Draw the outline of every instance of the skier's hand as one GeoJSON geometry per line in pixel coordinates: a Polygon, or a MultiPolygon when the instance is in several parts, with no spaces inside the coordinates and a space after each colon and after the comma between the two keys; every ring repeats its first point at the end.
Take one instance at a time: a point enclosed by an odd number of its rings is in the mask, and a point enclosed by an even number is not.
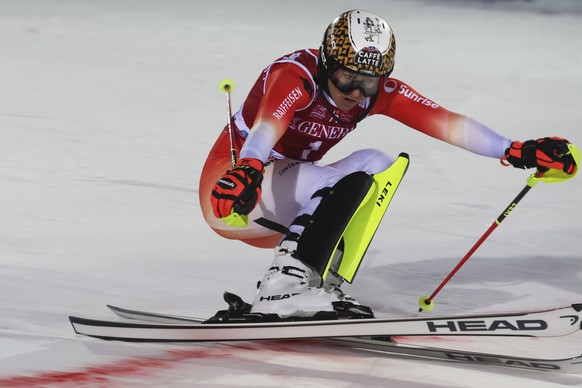
{"type": "Polygon", "coordinates": [[[232,212],[242,215],[249,214],[254,208],[260,199],[261,195],[261,184],[263,179],[264,169],[263,164],[260,160],[252,158],[243,158],[238,161],[233,169],[230,170],[218,180],[213,188],[211,196],[211,202],[214,214],[218,218],[222,218],[230,216],[232,212]]]}
{"type": "Polygon", "coordinates": [[[507,165],[511,165],[517,168],[525,169],[526,168],[536,168],[541,171],[546,171],[551,168],[563,171],[568,174],[573,174],[576,170],[576,163],[568,147],[569,141],[558,137],[545,137],[535,140],[529,140],[524,142],[516,141],[512,142],[510,148],[506,149],[505,154],[501,159],[502,164],[507,165]]]}

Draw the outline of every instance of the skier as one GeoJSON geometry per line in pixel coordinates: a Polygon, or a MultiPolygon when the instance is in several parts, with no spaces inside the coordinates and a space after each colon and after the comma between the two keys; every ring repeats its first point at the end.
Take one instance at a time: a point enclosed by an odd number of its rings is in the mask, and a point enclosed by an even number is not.
{"type": "Polygon", "coordinates": [[[343,280],[327,255],[318,255],[322,244],[329,245],[328,253],[333,250],[347,225],[331,221],[335,212],[342,211],[349,217],[359,205],[370,184],[370,177],[389,168],[395,159],[376,149],[361,149],[334,163],[323,165],[317,163],[329,150],[353,130],[364,118],[375,115],[387,116],[425,134],[480,155],[501,160],[503,164],[520,168],[557,169],[571,175],[577,169],[574,159],[568,152],[568,141],[558,137],[547,137],[523,142],[511,140],[467,116],[447,110],[433,100],[422,95],[406,83],[390,77],[395,63],[395,37],[389,24],[379,16],[366,10],[350,10],[339,15],[326,29],[320,48],[299,50],[277,59],[263,70],[240,109],[234,114],[232,133],[225,127],[210,152],[200,178],[200,202],[206,222],[221,236],[242,241],[256,247],[275,248],[275,257],[258,288],[251,312],[277,314],[281,317],[310,317],[320,312],[336,312],[339,301],[352,307],[360,304],[339,289],[343,280]],[[235,166],[230,165],[230,140],[240,155],[235,166]],[[269,220],[259,224],[252,222],[243,227],[235,226],[245,214],[252,220],[269,220]]]}

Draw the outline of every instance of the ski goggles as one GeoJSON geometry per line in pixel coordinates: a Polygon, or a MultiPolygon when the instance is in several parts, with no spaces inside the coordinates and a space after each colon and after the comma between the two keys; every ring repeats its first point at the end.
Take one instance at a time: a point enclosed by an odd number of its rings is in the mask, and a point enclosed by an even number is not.
{"type": "Polygon", "coordinates": [[[357,89],[360,90],[365,97],[371,97],[377,93],[380,77],[367,76],[359,74],[343,68],[338,68],[332,73],[330,78],[334,86],[343,93],[349,93],[357,89]]]}

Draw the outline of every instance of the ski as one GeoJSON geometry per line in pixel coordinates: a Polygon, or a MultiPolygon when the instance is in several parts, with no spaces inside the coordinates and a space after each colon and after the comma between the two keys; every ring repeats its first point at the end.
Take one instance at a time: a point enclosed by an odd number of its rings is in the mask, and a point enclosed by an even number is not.
{"type": "MultiPolygon", "coordinates": [[[[499,354],[473,352],[456,349],[449,349],[441,347],[432,347],[420,346],[403,343],[397,338],[382,336],[384,337],[348,337],[321,339],[331,345],[346,347],[352,350],[361,352],[383,354],[390,356],[418,358],[450,362],[458,362],[466,364],[481,364],[526,369],[545,372],[582,373],[582,355],[556,359],[518,357],[499,354]]],[[[120,317],[129,319],[168,324],[181,324],[185,323],[201,325],[205,320],[200,318],[173,315],[128,309],[107,305],[110,310],[120,317]]],[[[578,321],[574,317],[564,317],[572,320],[572,325],[576,325],[578,321]]]]}
{"type": "MultiPolygon", "coordinates": [[[[442,317],[429,317],[322,320],[263,322],[209,323],[200,324],[198,319],[185,317],[165,316],[170,320],[163,323],[143,323],[110,321],[82,318],[73,316],[68,317],[76,333],[93,337],[112,340],[151,342],[173,342],[265,340],[307,338],[395,336],[464,336],[468,335],[542,337],[563,336],[575,333],[581,329],[582,303],[550,310],[520,313],[473,315],[442,317]]],[[[148,314],[161,319],[160,314],[148,314]]],[[[117,313],[123,314],[120,308],[117,313]]]]}
{"type": "Polygon", "coordinates": [[[334,339],[333,343],[348,347],[353,350],[357,350],[368,353],[372,352],[386,355],[419,358],[423,358],[468,364],[481,364],[517,368],[547,372],[570,373],[574,374],[582,372],[582,354],[566,358],[554,359],[515,357],[506,355],[487,353],[482,353],[434,347],[417,346],[398,342],[393,339],[351,337],[334,339]]]}
{"type": "Polygon", "coordinates": [[[107,305],[108,308],[117,315],[123,318],[133,319],[159,323],[203,323],[206,319],[182,316],[173,315],[158,313],[127,309],[118,307],[111,305],[107,305]]]}

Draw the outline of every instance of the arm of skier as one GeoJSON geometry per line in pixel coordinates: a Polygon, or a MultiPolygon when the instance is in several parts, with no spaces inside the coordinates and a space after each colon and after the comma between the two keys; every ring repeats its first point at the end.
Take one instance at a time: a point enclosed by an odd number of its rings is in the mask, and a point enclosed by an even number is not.
{"type": "MultiPolygon", "coordinates": [[[[284,133],[291,122],[295,111],[305,108],[311,101],[310,93],[305,90],[305,80],[310,78],[303,69],[293,64],[286,63],[275,65],[269,73],[265,85],[265,93],[260,104],[255,122],[240,152],[242,158],[255,158],[265,162],[269,156],[275,144],[284,133]]],[[[316,85],[311,85],[312,90],[316,85]]]]}
{"type": "Polygon", "coordinates": [[[296,110],[306,107],[312,99],[305,90],[304,81],[306,75],[301,68],[293,64],[284,63],[273,65],[265,82],[265,92],[260,104],[256,119],[246,140],[240,152],[240,158],[236,165],[218,180],[212,191],[211,200],[215,216],[219,218],[229,217],[233,212],[242,215],[249,214],[260,200],[261,194],[261,187],[264,171],[264,165],[278,139],[282,136],[289,125],[296,110]]]}
{"type": "Polygon", "coordinates": [[[511,140],[499,134],[485,125],[464,115],[450,111],[422,95],[401,81],[390,79],[395,84],[391,93],[380,93],[377,104],[380,113],[391,117],[412,128],[438,139],[480,155],[500,159],[506,149],[510,146],[511,140]]]}
{"type": "Polygon", "coordinates": [[[446,109],[423,96],[401,81],[393,80],[394,87],[391,93],[382,93],[379,97],[381,113],[392,117],[406,125],[435,138],[477,154],[502,160],[507,165],[512,165],[517,168],[537,168],[544,171],[550,168],[562,170],[568,174],[572,174],[577,167],[573,157],[569,152],[568,141],[558,137],[547,137],[524,142],[516,141],[507,138],[485,125],[467,116],[446,109]]]}

